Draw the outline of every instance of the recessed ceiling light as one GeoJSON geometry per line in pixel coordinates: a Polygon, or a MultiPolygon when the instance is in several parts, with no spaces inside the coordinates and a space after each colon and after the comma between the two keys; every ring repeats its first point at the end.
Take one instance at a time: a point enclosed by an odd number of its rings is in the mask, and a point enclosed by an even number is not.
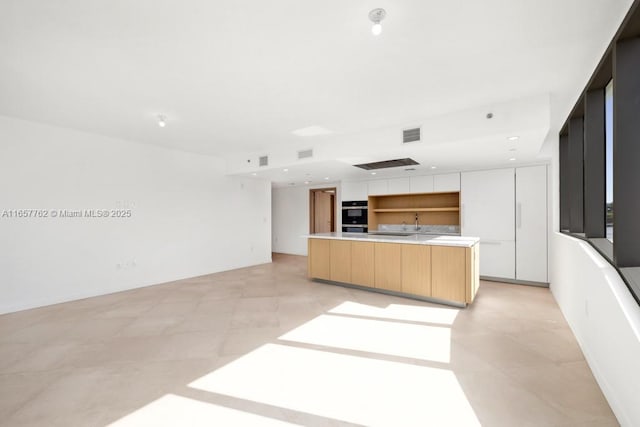
{"type": "Polygon", "coordinates": [[[517,158],[513,158],[513,157],[508,160],[510,161],[515,161],[516,159],[517,158]]]}
{"type": "Polygon", "coordinates": [[[438,167],[435,166],[431,166],[431,169],[435,169],[438,167]]]}
{"type": "Polygon", "coordinates": [[[161,127],[165,127],[166,125],[166,117],[163,115],[159,115],[157,116],[158,120],[158,126],[161,127]]]}
{"type": "Polygon", "coordinates": [[[255,173],[252,173],[252,176],[257,176],[257,173],[253,172],[255,173]]]}
{"type": "Polygon", "coordinates": [[[329,177],[326,177],[323,179],[328,180],[329,180],[329,177]]]}
{"type": "Polygon", "coordinates": [[[282,172],[286,172],[290,171],[286,168],[282,170],[284,171],[282,172]]]}
{"type": "Polygon", "coordinates": [[[507,138],[509,142],[510,141],[516,141],[520,138],[517,136],[511,136],[507,138]]]}
{"type": "Polygon", "coordinates": [[[309,184],[311,182],[309,181],[304,181],[305,184],[309,184]]]}
{"type": "Polygon", "coordinates": [[[371,175],[376,175],[376,172],[371,172],[371,175]]]}

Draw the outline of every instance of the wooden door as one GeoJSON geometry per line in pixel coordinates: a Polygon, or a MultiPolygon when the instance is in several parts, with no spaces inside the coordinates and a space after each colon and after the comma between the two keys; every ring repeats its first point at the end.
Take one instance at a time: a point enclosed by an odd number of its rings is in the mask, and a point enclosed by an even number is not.
{"type": "Polygon", "coordinates": [[[311,202],[310,206],[311,210],[310,215],[311,219],[310,230],[311,233],[326,233],[335,231],[335,190],[327,191],[326,190],[311,190],[311,202]]]}

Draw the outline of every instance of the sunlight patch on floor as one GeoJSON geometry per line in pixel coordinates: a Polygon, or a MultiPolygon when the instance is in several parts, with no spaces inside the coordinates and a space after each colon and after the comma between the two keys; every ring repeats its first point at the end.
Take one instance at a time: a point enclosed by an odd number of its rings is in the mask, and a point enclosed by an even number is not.
{"type": "Polygon", "coordinates": [[[330,310],[329,313],[374,317],[384,319],[388,319],[419,322],[449,325],[453,324],[459,312],[459,309],[397,304],[391,304],[383,308],[349,301],[347,301],[330,310]]]}
{"type": "Polygon", "coordinates": [[[450,363],[450,350],[451,330],[447,327],[430,326],[379,320],[363,319],[350,317],[326,315],[321,315],[279,337],[280,339],[297,342],[395,356],[445,363],[450,363]]]}
{"type": "Polygon", "coordinates": [[[478,420],[453,372],[447,370],[334,353],[275,344],[267,344],[223,367],[192,382],[189,386],[197,389],[226,395],[343,421],[367,425],[404,425],[471,426],[480,425],[478,420]]]}
{"type": "Polygon", "coordinates": [[[223,426],[227,427],[232,426],[244,427],[249,426],[292,426],[296,425],[279,420],[192,399],[172,394],[167,394],[111,424],[112,427],[154,427],[195,426],[223,426]]]}

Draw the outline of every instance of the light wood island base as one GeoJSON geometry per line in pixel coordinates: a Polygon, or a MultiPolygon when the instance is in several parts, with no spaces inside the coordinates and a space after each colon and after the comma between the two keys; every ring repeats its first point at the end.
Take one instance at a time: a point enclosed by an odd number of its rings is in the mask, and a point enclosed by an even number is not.
{"type": "Polygon", "coordinates": [[[479,247],[477,243],[468,247],[425,244],[374,242],[347,239],[315,238],[311,235],[308,240],[308,277],[320,281],[389,294],[463,307],[473,302],[479,283],[479,247]]]}

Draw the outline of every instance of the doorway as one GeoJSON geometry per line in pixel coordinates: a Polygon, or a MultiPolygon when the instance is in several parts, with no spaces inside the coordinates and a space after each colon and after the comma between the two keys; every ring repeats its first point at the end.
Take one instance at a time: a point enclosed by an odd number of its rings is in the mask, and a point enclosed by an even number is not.
{"type": "Polygon", "coordinates": [[[319,233],[336,232],[336,187],[331,188],[309,189],[310,210],[310,234],[319,233]]]}

